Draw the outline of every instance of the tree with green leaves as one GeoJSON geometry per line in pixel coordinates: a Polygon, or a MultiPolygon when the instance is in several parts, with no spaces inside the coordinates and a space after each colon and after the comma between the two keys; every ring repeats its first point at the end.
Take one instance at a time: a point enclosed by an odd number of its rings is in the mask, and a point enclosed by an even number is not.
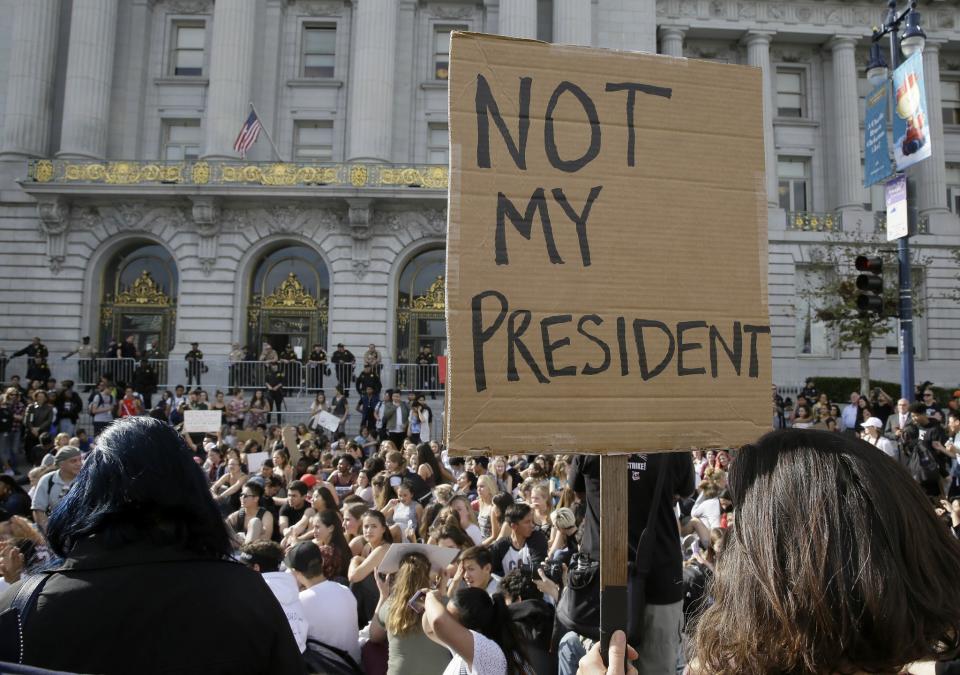
{"type": "MultiPolygon", "coordinates": [[[[897,252],[876,237],[854,233],[850,235],[837,234],[815,249],[812,258],[835,273],[822,275],[819,285],[802,293],[811,302],[814,317],[828,327],[832,345],[839,350],[858,349],[860,363],[860,392],[866,394],[870,388],[870,358],[874,340],[886,337],[894,330],[894,325],[886,319],[898,316],[897,252]],[[882,258],[884,271],[893,270],[892,277],[886,273],[882,296],[883,316],[860,310],[857,305],[857,299],[861,292],[856,286],[856,273],[852,263],[857,255],[878,256],[882,258]]],[[[914,283],[913,310],[915,318],[922,315],[924,298],[915,293],[919,284],[914,283]]],[[[913,265],[922,264],[922,260],[914,259],[913,265]]]]}

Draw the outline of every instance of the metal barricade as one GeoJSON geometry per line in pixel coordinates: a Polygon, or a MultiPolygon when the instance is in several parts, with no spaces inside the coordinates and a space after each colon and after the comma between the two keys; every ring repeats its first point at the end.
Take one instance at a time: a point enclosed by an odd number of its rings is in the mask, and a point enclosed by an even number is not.
{"type": "Polygon", "coordinates": [[[439,392],[443,390],[439,376],[439,366],[435,364],[424,365],[392,363],[393,381],[394,388],[405,390],[412,390],[420,392],[439,392]]]}

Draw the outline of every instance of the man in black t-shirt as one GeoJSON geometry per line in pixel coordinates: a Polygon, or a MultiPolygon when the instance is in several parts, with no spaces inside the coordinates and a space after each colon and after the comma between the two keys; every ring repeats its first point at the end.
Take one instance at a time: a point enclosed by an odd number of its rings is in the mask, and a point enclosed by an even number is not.
{"type": "Polygon", "coordinates": [[[306,500],[306,496],[309,489],[302,481],[296,480],[291,482],[288,488],[287,503],[282,506],[279,511],[279,517],[280,531],[285,537],[288,533],[288,529],[296,525],[303,517],[305,512],[310,506],[306,500]]]}
{"type": "MultiPolygon", "coordinates": [[[[635,560],[640,537],[646,525],[651,508],[655,508],[656,536],[650,570],[647,577],[643,629],[644,640],[640,648],[640,672],[659,673],[674,672],[682,618],[682,555],[676,517],[673,510],[677,497],[686,498],[694,492],[695,480],[692,457],[689,452],[653,454],[637,454],[629,456],[627,465],[628,497],[628,543],[630,560],[635,560]],[[658,504],[651,504],[659,471],[667,471],[658,504]]],[[[572,488],[586,503],[581,551],[589,554],[592,559],[599,560],[600,548],[600,456],[580,456],[574,458],[569,479],[572,488]]]]}

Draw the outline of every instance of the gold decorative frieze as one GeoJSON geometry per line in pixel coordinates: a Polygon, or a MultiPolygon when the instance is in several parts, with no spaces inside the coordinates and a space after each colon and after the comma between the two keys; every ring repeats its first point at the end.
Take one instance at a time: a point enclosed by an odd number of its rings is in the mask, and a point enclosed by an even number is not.
{"type": "Polygon", "coordinates": [[[121,290],[117,295],[113,306],[143,306],[166,307],[170,305],[170,300],[147,270],[143,270],[138,278],[133,282],[129,288],[121,290]]]}
{"type": "Polygon", "coordinates": [[[317,299],[310,295],[294,273],[290,272],[285,280],[270,294],[263,298],[262,307],[266,309],[317,309],[317,299]]]}
{"type": "Polygon", "coordinates": [[[255,163],[229,161],[147,162],[125,161],[103,162],[43,159],[30,161],[27,175],[34,183],[53,184],[158,185],[232,185],[280,187],[317,187],[336,186],[354,188],[416,188],[436,190],[447,190],[449,177],[448,167],[438,165],[316,164],[283,162],[255,163]]]}
{"type": "Polygon", "coordinates": [[[443,311],[445,308],[445,280],[443,276],[438,276],[428,289],[425,295],[415,297],[412,301],[411,308],[415,311],[443,311]]]}

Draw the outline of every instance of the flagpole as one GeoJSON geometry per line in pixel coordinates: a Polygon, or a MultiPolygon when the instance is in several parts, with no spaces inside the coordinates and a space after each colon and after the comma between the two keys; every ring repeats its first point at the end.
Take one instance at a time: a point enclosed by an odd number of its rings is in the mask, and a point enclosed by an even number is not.
{"type": "Polygon", "coordinates": [[[251,109],[257,116],[257,117],[261,122],[261,127],[278,159],[283,162],[285,161],[276,146],[262,118],[251,101],[249,105],[251,109]]]}

